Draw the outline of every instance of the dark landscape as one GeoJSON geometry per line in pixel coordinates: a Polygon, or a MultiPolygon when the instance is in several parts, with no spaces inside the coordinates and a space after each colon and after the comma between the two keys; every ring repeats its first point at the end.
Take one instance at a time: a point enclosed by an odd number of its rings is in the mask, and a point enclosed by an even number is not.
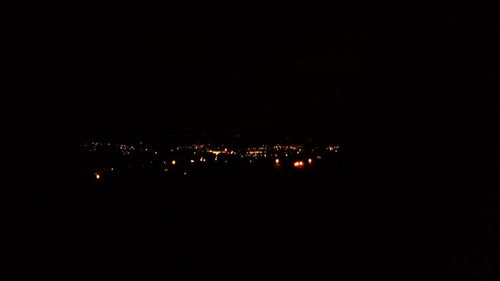
{"type": "Polygon", "coordinates": [[[15,59],[23,75],[13,91],[7,91],[2,107],[2,140],[6,141],[2,158],[7,165],[7,187],[14,186],[12,205],[15,234],[15,253],[9,260],[17,278],[8,280],[404,280],[500,280],[500,105],[500,51],[498,9],[477,3],[393,3],[377,1],[365,4],[346,1],[321,4],[295,1],[234,1],[226,4],[209,1],[63,1],[37,3],[27,11],[26,31],[17,34],[31,41],[18,48],[24,53],[15,59]]]}

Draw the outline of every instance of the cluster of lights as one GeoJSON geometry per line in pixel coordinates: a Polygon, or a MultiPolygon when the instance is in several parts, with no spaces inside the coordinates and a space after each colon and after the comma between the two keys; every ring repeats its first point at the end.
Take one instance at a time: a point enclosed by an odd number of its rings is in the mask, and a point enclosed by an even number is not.
{"type": "Polygon", "coordinates": [[[295,165],[293,166],[299,168],[304,166],[304,162],[302,161],[296,161],[296,163],[295,161],[293,165],[295,165]]]}
{"type": "MultiPolygon", "coordinates": [[[[163,165],[162,171],[165,173],[169,173],[171,169],[175,170],[174,166],[180,163],[176,160],[171,160],[170,162],[164,161],[162,162],[164,166],[163,165]],[[172,164],[167,166],[167,163],[172,164]]],[[[312,157],[305,160],[298,160],[293,162],[293,167],[300,169],[305,167],[307,162],[308,165],[312,165],[313,161],[312,157]]],[[[114,168],[106,168],[102,170],[94,172],[94,177],[96,181],[102,180],[103,176],[103,172],[108,171],[114,171],[114,168]]],[[[276,167],[281,167],[282,163],[282,159],[275,158],[273,162],[275,163],[276,167]]],[[[200,157],[199,160],[201,162],[205,162],[208,160],[204,157],[200,157]]],[[[248,163],[252,163],[254,162],[251,157],[249,160],[248,158],[248,163]]],[[[195,163],[194,158],[188,161],[191,163],[195,163]]],[[[183,170],[183,175],[187,175],[187,170],[183,170]]],[[[228,159],[224,159],[224,163],[228,163],[228,159]]]]}
{"type": "MultiPolygon", "coordinates": [[[[315,147],[306,149],[301,145],[264,145],[230,149],[224,146],[219,146],[208,144],[192,144],[188,145],[182,145],[169,148],[170,153],[179,152],[190,153],[194,155],[199,154],[204,154],[218,156],[240,155],[242,157],[258,158],[277,157],[285,156],[286,157],[302,155],[308,151],[309,153],[322,149],[319,147],[315,147]]],[[[134,152],[146,152],[158,155],[159,153],[150,146],[140,143],[135,145],[121,144],[114,145],[108,142],[107,143],[99,142],[91,142],[83,145],[84,148],[90,151],[96,151],[99,149],[113,149],[114,146],[123,155],[129,155],[134,152]]],[[[340,145],[330,145],[325,147],[325,151],[338,152],[340,145]]]]}
{"type": "MultiPolygon", "coordinates": [[[[301,168],[305,166],[304,161],[295,161],[293,165],[295,166],[293,167],[300,168],[301,168]]],[[[312,164],[312,160],[310,157],[307,161],[307,162],[310,166],[312,164]]]]}
{"type": "Polygon", "coordinates": [[[338,151],[340,147],[339,145],[334,145],[336,146],[329,146],[325,149],[328,151],[338,152],[338,151]]]}
{"type": "MultiPolygon", "coordinates": [[[[180,155],[172,156],[176,158],[159,162],[163,163],[161,170],[166,173],[177,170],[174,166],[184,166],[184,164],[189,164],[211,162],[230,163],[235,160],[240,158],[247,163],[252,163],[269,159],[264,161],[274,162],[276,168],[289,165],[298,169],[313,165],[313,159],[322,159],[321,152],[336,152],[340,149],[340,145],[331,145],[323,147],[308,148],[306,149],[300,145],[267,145],[247,147],[232,148],[221,146],[213,146],[209,144],[197,144],[193,145],[186,145],[169,148],[169,151],[180,155]],[[290,162],[290,159],[297,159],[290,162]]],[[[117,151],[124,155],[128,155],[133,152],[148,152],[149,157],[154,157],[159,154],[150,146],[141,143],[133,145],[121,144],[115,144],[99,142],[91,142],[81,146],[87,151],[96,151],[102,149],[109,151],[117,151]]],[[[103,177],[103,173],[109,173],[113,172],[113,168],[99,170],[93,174],[95,180],[100,181],[103,177]]],[[[146,163],[153,164],[152,158],[149,158],[146,163]]],[[[133,167],[129,163],[129,169],[133,167]]],[[[142,167],[146,167],[143,163],[142,167]]]]}
{"type": "Polygon", "coordinates": [[[149,152],[155,154],[153,155],[158,155],[158,151],[156,151],[147,145],[143,145],[141,141],[139,144],[134,145],[130,144],[113,144],[109,142],[90,142],[82,145],[82,148],[86,150],[91,152],[102,151],[117,151],[123,155],[130,155],[137,152],[149,152]]]}

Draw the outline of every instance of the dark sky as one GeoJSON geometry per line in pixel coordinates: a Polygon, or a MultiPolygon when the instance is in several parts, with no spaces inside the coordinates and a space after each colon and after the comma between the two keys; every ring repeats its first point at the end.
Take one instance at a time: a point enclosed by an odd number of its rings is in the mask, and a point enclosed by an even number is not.
{"type": "MultiPolygon", "coordinates": [[[[326,5],[298,2],[258,2],[252,1],[218,4],[204,1],[154,2],[102,1],[58,3],[50,15],[45,38],[49,46],[47,79],[50,98],[64,103],[61,114],[67,114],[71,129],[83,138],[90,136],[148,136],[163,138],[167,132],[182,132],[263,136],[307,136],[352,142],[363,142],[367,140],[402,138],[414,139],[418,127],[435,126],[433,119],[445,120],[449,115],[440,113],[446,111],[460,118],[462,112],[485,112],[480,106],[491,106],[478,91],[491,91],[498,73],[495,35],[499,31],[493,15],[488,16],[486,7],[450,6],[433,7],[383,3],[362,4],[346,2],[326,5]]],[[[495,108],[487,108],[486,112],[493,112],[495,108]]]]}

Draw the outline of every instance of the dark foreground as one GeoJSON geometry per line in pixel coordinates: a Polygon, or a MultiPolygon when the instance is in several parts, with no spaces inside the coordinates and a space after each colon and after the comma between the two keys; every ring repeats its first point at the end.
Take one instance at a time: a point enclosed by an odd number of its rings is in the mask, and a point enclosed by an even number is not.
{"type": "Polygon", "coordinates": [[[393,171],[373,165],[358,171],[359,163],[340,157],[317,163],[311,168],[274,167],[272,163],[230,167],[208,166],[202,169],[193,169],[186,175],[174,169],[165,174],[160,170],[138,170],[104,175],[97,181],[91,166],[83,162],[74,174],[64,176],[55,169],[53,174],[47,174],[50,168],[44,168],[44,182],[54,181],[54,186],[37,185],[37,178],[29,179],[31,185],[20,192],[21,218],[24,223],[18,242],[18,274],[21,280],[112,280],[126,278],[141,280],[166,279],[181,280],[213,279],[222,280],[365,280],[376,278],[391,280],[468,280],[476,275],[485,280],[495,275],[498,248],[496,211],[494,203],[497,197],[485,197],[480,189],[458,189],[428,181],[429,176],[422,178],[405,176],[405,182],[391,176],[393,171]],[[389,180],[384,190],[379,188],[381,171],[389,180]]]}

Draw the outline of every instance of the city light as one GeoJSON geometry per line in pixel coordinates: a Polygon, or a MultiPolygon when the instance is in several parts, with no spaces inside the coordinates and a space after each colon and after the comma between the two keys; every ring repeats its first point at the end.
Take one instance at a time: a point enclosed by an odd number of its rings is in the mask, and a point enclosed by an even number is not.
{"type": "MultiPolygon", "coordinates": [[[[158,163],[158,171],[172,173],[177,173],[173,166],[178,164],[183,167],[185,161],[194,165],[199,161],[201,166],[220,163],[231,163],[236,159],[240,159],[251,166],[257,164],[261,158],[273,157],[269,161],[274,161],[274,166],[289,165],[287,159],[292,159],[291,164],[296,168],[312,168],[317,164],[322,166],[322,159],[326,159],[332,153],[336,153],[340,152],[340,145],[333,144],[311,147],[298,144],[281,144],[239,145],[229,146],[226,144],[182,144],[166,147],[168,152],[163,159],[164,153],[157,150],[158,148],[144,143],[126,144],[122,143],[96,142],[89,142],[81,145],[82,149],[86,152],[92,153],[97,152],[115,152],[124,157],[122,161],[130,161],[126,156],[131,155],[143,156],[146,151],[150,152],[147,156],[137,167],[153,167],[158,163]],[[182,161],[178,163],[173,158],[178,158],[182,161]],[[284,158],[285,162],[281,159],[284,158]]],[[[90,175],[95,177],[95,180],[100,181],[106,172],[111,173],[122,170],[118,168],[114,170],[109,163],[104,165],[105,169],[96,167],[91,170],[90,175]]],[[[131,170],[134,165],[128,165],[131,170]]],[[[178,171],[180,175],[184,172],[178,171]]]]}
{"type": "Polygon", "coordinates": [[[294,161],[294,165],[296,168],[300,168],[304,166],[304,165],[303,161],[296,161],[295,163],[294,161]]]}

